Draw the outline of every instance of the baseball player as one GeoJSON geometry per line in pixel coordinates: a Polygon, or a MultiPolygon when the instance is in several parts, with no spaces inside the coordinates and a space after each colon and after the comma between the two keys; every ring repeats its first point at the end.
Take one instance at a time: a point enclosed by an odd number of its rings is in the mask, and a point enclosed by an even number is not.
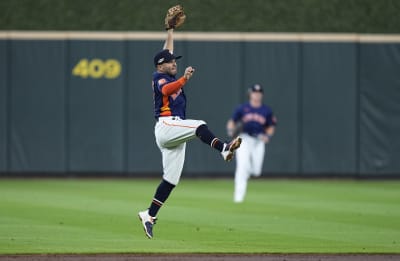
{"type": "Polygon", "coordinates": [[[249,98],[249,102],[241,105],[236,108],[231,119],[227,122],[227,131],[229,136],[233,136],[235,132],[241,132],[242,143],[236,154],[236,161],[234,197],[234,202],[239,203],[244,201],[247,187],[247,182],[250,176],[259,177],[261,174],[265,150],[265,146],[271,139],[275,131],[276,119],[273,115],[271,108],[263,103],[263,90],[260,84],[255,84],[248,90],[249,98]]]}
{"type": "Polygon", "coordinates": [[[184,92],[188,88],[187,84],[196,70],[190,66],[185,69],[183,76],[176,78],[177,70],[177,65],[176,61],[182,57],[173,55],[173,35],[174,27],[167,29],[167,36],[163,50],[157,53],[154,58],[154,65],[157,69],[153,74],[153,80],[152,84],[154,100],[154,114],[156,121],[154,132],[156,143],[162,153],[163,175],[162,180],[157,189],[148,209],[138,213],[146,235],[149,239],[153,237],[153,227],[155,223],[157,214],[162,205],[165,203],[171,192],[178,183],[180,179],[184,163],[186,142],[197,137],[209,146],[219,151],[225,161],[229,161],[233,158],[234,152],[241,145],[241,138],[237,137],[228,143],[224,143],[211,132],[205,122],[201,120],[186,119],[186,108],[187,100],[184,92]]]}

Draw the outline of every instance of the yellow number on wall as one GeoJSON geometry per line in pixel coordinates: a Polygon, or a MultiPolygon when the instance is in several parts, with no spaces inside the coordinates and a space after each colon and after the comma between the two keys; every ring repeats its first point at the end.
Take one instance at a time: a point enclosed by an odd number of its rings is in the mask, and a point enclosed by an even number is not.
{"type": "Polygon", "coordinates": [[[105,77],[109,79],[111,79],[115,78],[119,76],[121,72],[121,65],[118,60],[112,59],[110,59],[105,62],[105,77]]]}
{"type": "Polygon", "coordinates": [[[89,75],[93,78],[99,78],[103,76],[104,72],[104,63],[99,59],[93,59],[89,64],[89,75]]]}
{"type": "Polygon", "coordinates": [[[73,69],[73,72],[72,70],[73,75],[82,77],[83,78],[87,78],[89,74],[88,69],[88,60],[86,59],[81,59],[78,63],[73,69]]]}
{"type": "Polygon", "coordinates": [[[100,59],[94,59],[90,61],[87,59],[81,59],[75,66],[72,71],[72,75],[84,78],[90,77],[96,79],[104,77],[108,79],[113,79],[118,77],[121,73],[122,67],[119,61],[114,59],[109,59],[104,62],[100,59]]]}

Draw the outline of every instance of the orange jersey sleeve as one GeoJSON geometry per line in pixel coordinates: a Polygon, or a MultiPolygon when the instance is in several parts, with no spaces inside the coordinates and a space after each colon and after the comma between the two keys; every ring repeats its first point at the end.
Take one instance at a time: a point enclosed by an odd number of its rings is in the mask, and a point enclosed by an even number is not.
{"type": "Polygon", "coordinates": [[[163,95],[167,96],[171,95],[175,93],[184,86],[187,81],[185,77],[182,76],[182,77],[175,81],[164,85],[161,90],[163,95]]]}

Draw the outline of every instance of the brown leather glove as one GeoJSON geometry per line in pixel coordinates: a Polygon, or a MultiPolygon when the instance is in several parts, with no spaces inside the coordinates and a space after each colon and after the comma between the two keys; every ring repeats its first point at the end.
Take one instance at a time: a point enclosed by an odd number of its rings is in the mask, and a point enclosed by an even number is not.
{"type": "Polygon", "coordinates": [[[165,19],[165,24],[166,30],[173,29],[174,29],[180,26],[184,23],[186,16],[181,5],[177,5],[168,9],[165,19]]]}

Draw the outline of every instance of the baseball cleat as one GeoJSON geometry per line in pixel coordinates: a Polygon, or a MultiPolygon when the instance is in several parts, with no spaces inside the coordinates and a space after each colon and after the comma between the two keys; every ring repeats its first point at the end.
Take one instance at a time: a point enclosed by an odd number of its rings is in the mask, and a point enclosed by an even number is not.
{"type": "Polygon", "coordinates": [[[138,213],[139,218],[142,223],[146,235],[150,240],[153,236],[153,231],[152,233],[153,225],[156,224],[156,217],[152,217],[148,214],[148,210],[146,210],[138,213]]]}
{"type": "Polygon", "coordinates": [[[225,161],[231,161],[233,157],[235,150],[237,150],[240,146],[242,139],[239,137],[237,137],[228,143],[225,143],[222,151],[221,154],[223,157],[225,161]]]}

